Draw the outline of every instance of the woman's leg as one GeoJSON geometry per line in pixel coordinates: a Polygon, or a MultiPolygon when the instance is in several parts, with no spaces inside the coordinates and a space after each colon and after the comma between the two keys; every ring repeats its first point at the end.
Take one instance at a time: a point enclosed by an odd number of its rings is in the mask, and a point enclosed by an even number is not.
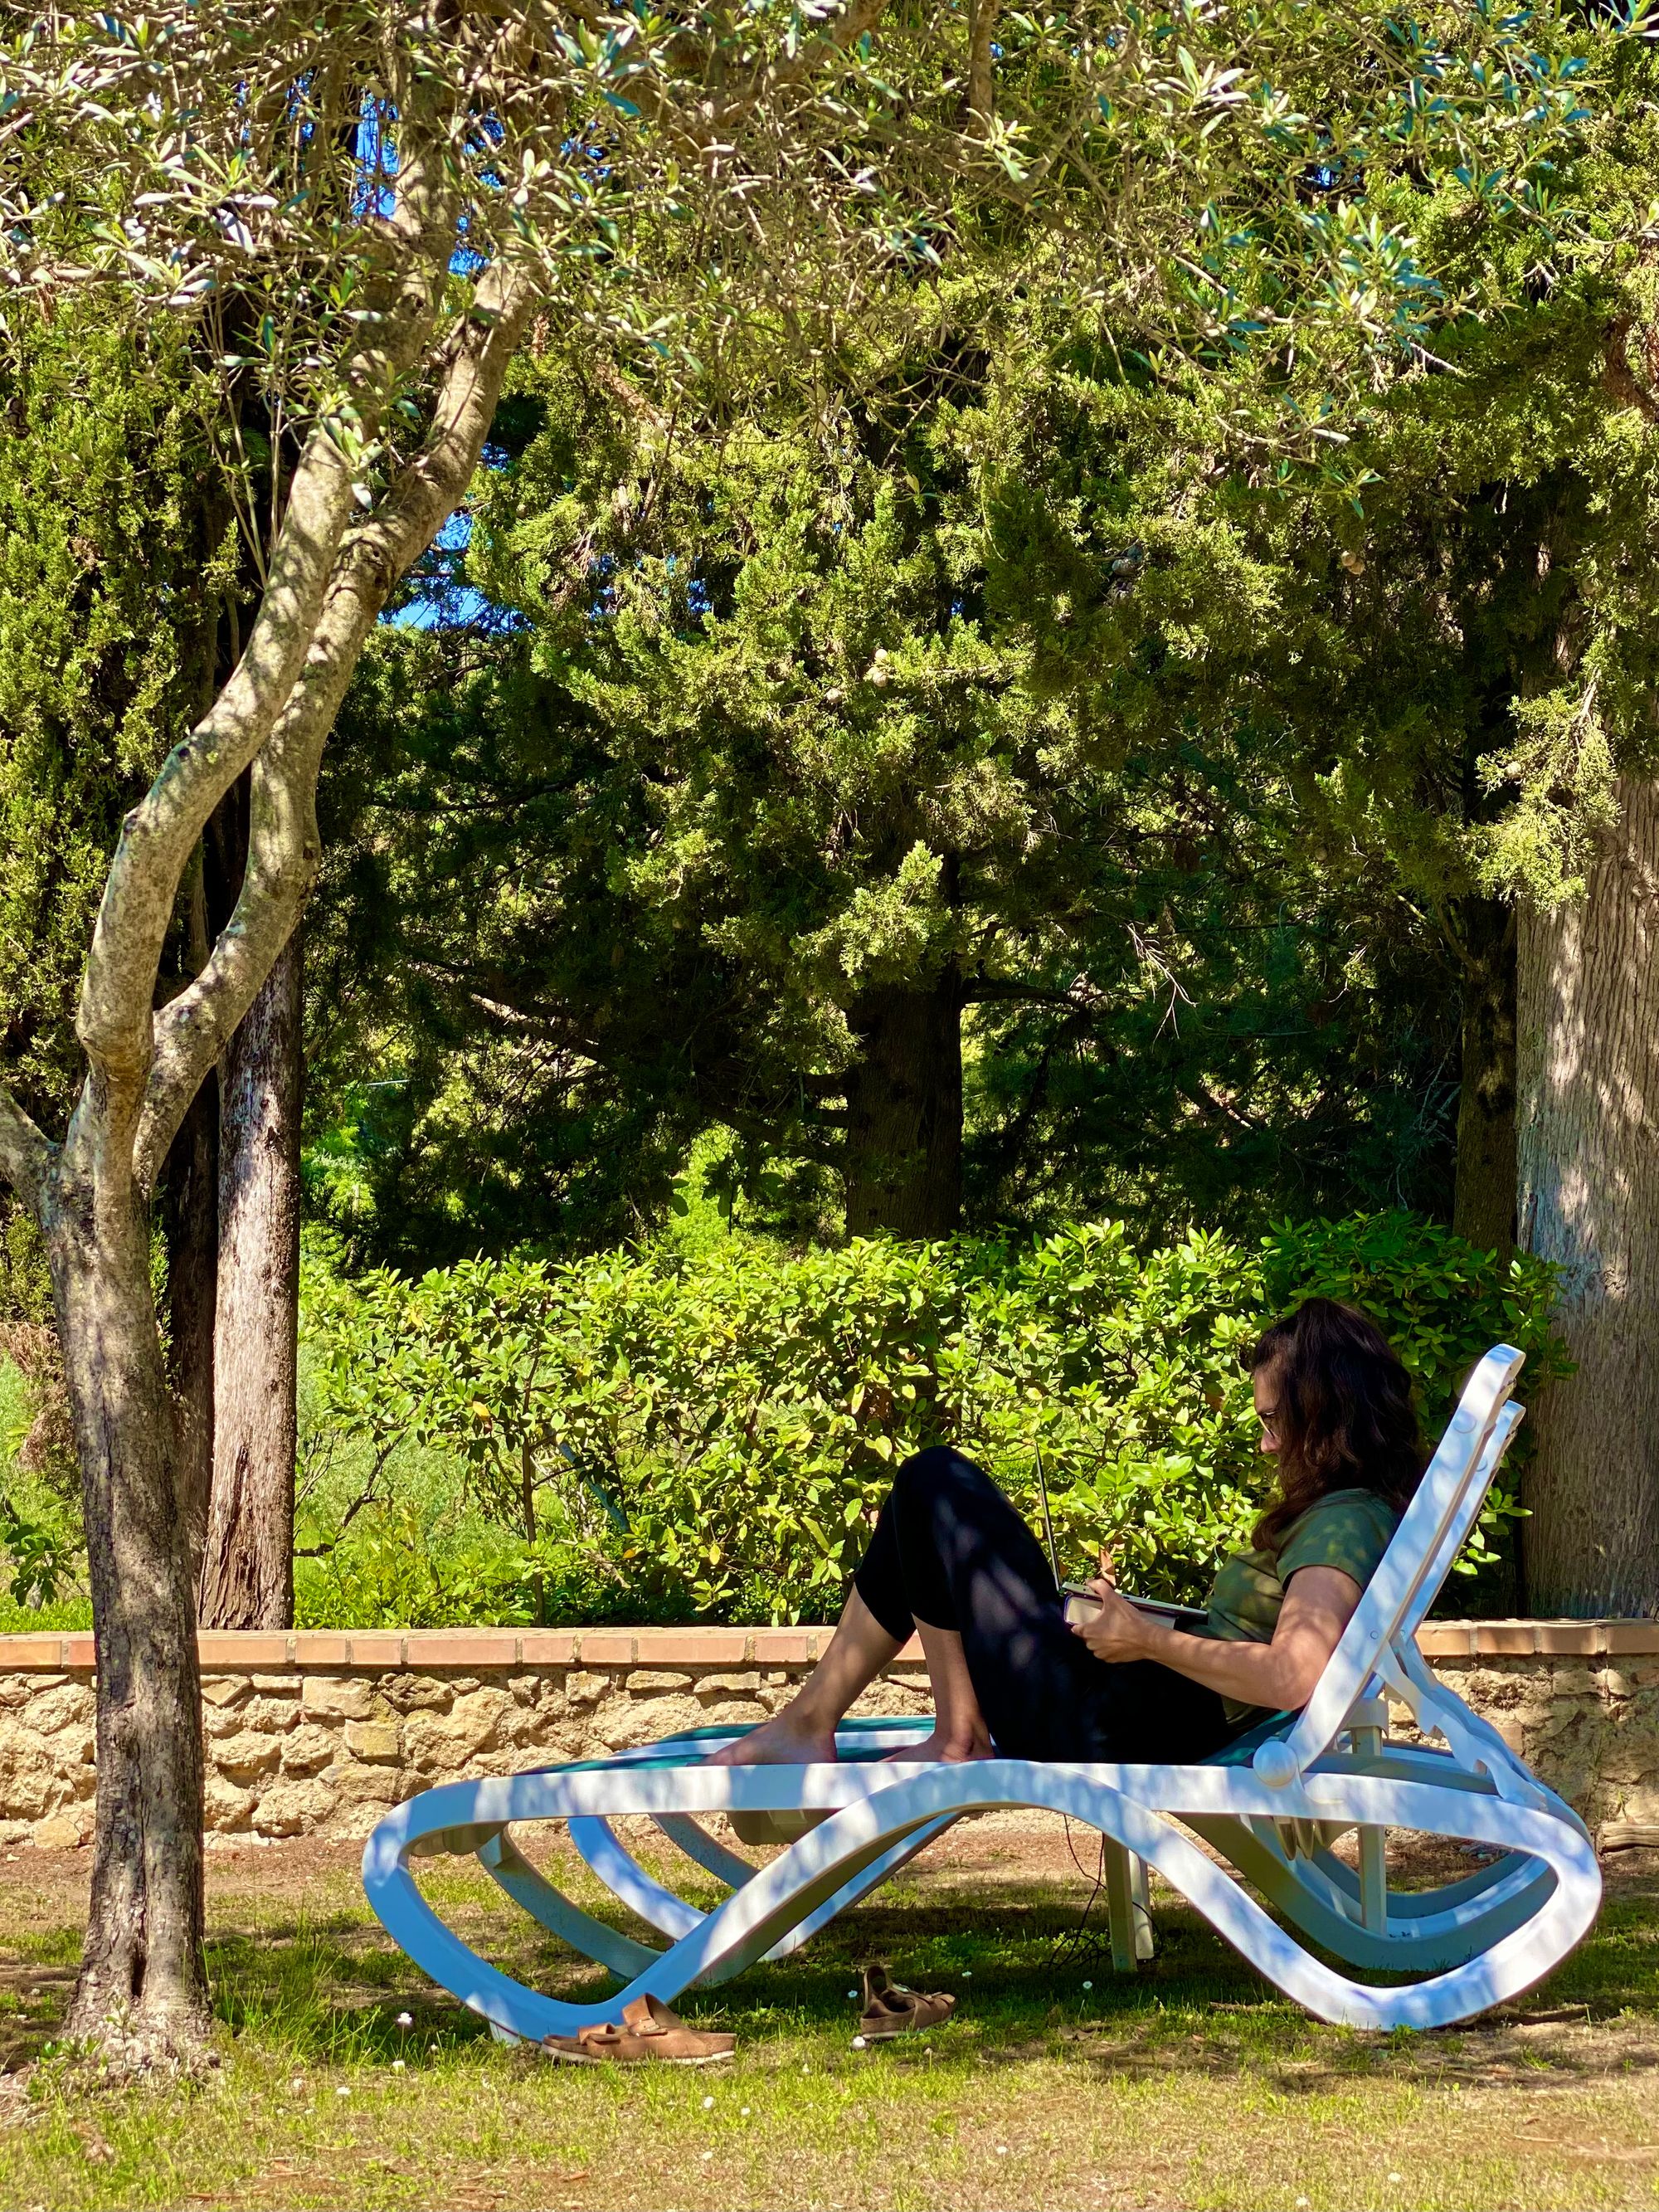
{"type": "Polygon", "coordinates": [[[1114,1666],[1097,1660],[1064,1621],[1062,1601],[1047,1558],[1030,1528],[992,1479],[956,1451],[937,1447],[908,1461],[897,1475],[886,1511],[903,1600],[926,1642],[930,1630],[950,1639],[940,1656],[962,1655],[982,1729],[1001,1755],[1055,1760],[1184,1761],[1207,1756],[1231,1734],[1217,1694],[1152,1662],[1114,1666]]]}
{"type": "Polygon", "coordinates": [[[920,1745],[904,1747],[887,1755],[894,1762],[959,1762],[993,1756],[994,1746],[975,1691],[962,1637],[957,1632],[917,1620],[915,1626],[927,1664],[936,1723],[931,1735],[920,1745]]]}
{"type": "Polygon", "coordinates": [[[954,1449],[934,1448],[915,1455],[898,1470],[831,1646],[789,1706],[714,1759],[716,1764],[806,1763],[833,1759],[836,1724],[915,1628],[922,1641],[934,1690],[937,1724],[929,1743],[895,1755],[908,1759],[984,1756],[992,1746],[1006,1756],[1069,1760],[1182,1760],[1205,1757],[1231,1734],[1217,1695],[1152,1662],[1112,1666],[1097,1660],[1067,1626],[1050,1566],[1030,1529],[992,1480],[954,1449]]]}
{"type": "Polygon", "coordinates": [[[830,1646],[793,1700],[771,1718],[734,1743],[713,1754],[709,1764],[814,1764],[836,1759],[835,1728],[855,1699],[891,1660],[905,1638],[891,1634],[872,1614],[855,1583],[830,1646]]]}
{"type": "Polygon", "coordinates": [[[891,1660],[915,1629],[921,1641],[933,1688],[936,1726],[924,1744],[899,1752],[894,1757],[918,1760],[961,1760],[990,1753],[990,1735],[979,1709],[960,1634],[915,1616],[908,1585],[918,1578],[938,1610],[949,1606],[936,1576],[928,1577],[926,1560],[906,1562],[900,1536],[899,1499],[914,1461],[904,1463],[884,1505],[831,1644],[793,1701],[771,1719],[710,1758],[714,1764],[803,1764],[834,1760],[836,1727],[859,1695],[891,1660]]]}

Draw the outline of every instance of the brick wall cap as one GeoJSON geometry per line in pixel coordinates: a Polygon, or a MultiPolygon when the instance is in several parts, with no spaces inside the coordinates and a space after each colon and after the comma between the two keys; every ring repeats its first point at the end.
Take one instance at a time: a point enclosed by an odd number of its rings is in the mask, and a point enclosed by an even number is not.
{"type": "Polygon", "coordinates": [[[1474,1630],[1471,1624],[1455,1621],[1431,1621],[1425,1624],[1418,1636],[1419,1647],[1425,1656],[1431,1658],[1466,1657],[1473,1656],[1476,1647],[1474,1630]]]}
{"type": "MultiPolygon", "coordinates": [[[[834,1631],[827,1625],[805,1625],[794,1628],[681,1627],[315,1632],[204,1631],[198,1640],[203,1668],[216,1674],[295,1670],[382,1672],[578,1665],[714,1668],[733,1671],[760,1664],[805,1665],[823,1651],[834,1631]]],[[[1430,1620],[1422,1629],[1422,1647],[1430,1657],[1659,1656],[1659,1620],[1430,1620]]],[[[39,1674],[92,1668],[91,1635],[23,1632],[0,1635],[0,1673],[39,1674]]],[[[899,1656],[899,1664],[913,1664],[921,1655],[913,1640],[899,1656]]]]}
{"type": "Polygon", "coordinates": [[[217,1671],[264,1671],[285,1668],[293,1662],[295,1637],[283,1632],[232,1631],[198,1631],[198,1656],[200,1666],[217,1671]]]}
{"type": "Polygon", "coordinates": [[[518,1631],[476,1629],[409,1631],[403,1638],[406,1668],[415,1672],[430,1667],[471,1669],[480,1667],[516,1667],[518,1663],[518,1631]]]}

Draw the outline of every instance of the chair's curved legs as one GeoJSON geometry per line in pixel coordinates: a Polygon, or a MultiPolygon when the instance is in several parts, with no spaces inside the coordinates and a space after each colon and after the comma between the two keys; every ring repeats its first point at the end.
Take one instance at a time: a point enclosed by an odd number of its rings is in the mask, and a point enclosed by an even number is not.
{"type": "MultiPolygon", "coordinates": [[[[603,1818],[574,1818],[567,1824],[572,1844],[598,1879],[634,1914],[672,1939],[684,1937],[700,1924],[705,1915],[643,1869],[603,1818]]],[[[502,1887],[554,1933],[627,1979],[657,1954],[586,1915],[556,1892],[510,1844],[511,1880],[485,1860],[502,1887]]],[[[801,1947],[823,1926],[887,1879],[950,1824],[940,1821],[887,1852],[780,1942],[767,1956],[779,1960],[801,1947]]],[[[656,1825],[707,1870],[737,1889],[751,1879],[757,1869],[728,1850],[687,1814],[657,1814],[656,1825]]],[[[927,1721],[884,1718],[846,1723],[837,1732],[837,1751],[850,1760],[867,1759],[909,1738],[924,1739],[931,1725],[927,1721]]],[[[749,1731],[702,1729],[617,1756],[617,1767],[659,1766],[666,1755],[690,1751],[702,1756],[749,1731]]]]}
{"type": "MultiPolygon", "coordinates": [[[[573,1820],[568,1824],[572,1843],[596,1876],[634,1913],[672,1938],[683,1936],[702,1917],[699,1910],[645,1870],[605,1821],[573,1820]]],[[[729,1850],[689,1815],[669,1814],[656,1816],[655,1824],[685,1855],[733,1891],[744,1886],[756,1872],[754,1863],[729,1850]]],[[[837,1756],[853,1761],[880,1756],[908,1738],[923,1740],[931,1730],[931,1720],[883,1718],[845,1722],[836,1731],[837,1756]]],[[[752,1731],[744,1727],[730,1730],[699,1729],[625,1755],[634,1763],[659,1763],[661,1754],[693,1747],[703,1755],[752,1731]]],[[[798,1931],[785,1948],[794,1949],[805,1936],[798,1931]]]]}
{"type": "Polygon", "coordinates": [[[676,1940],[691,1932],[706,1916],[653,1877],[629,1854],[605,1818],[581,1815],[568,1820],[570,1842],[590,1869],[623,1904],[649,1925],[676,1940]]]}
{"type": "MultiPolygon", "coordinates": [[[[1360,1875],[1326,1850],[1287,1858],[1275,1840],[1273,1823],[1263,1820],[1247,1830],[1232,1822],[1209,1823],[1201,1832],[1312,1939],[1357,1966],[1417,1972],[1456,1966],[1529,1917],[1554,1880],[1526,1855],[1508,1854],[1495,1864],[1429,1891],[1385,1895],[1383,1926],[1368,1928],[1363,1917],[1360,1875]]],[[[588,1860],[596,1874],[650,1923],[674,1937],[692,1923],[672,1906],[662,1918],[647,1905],[657,1888],[641,1870],[610,1884],[607,1869],[633,1867],[612,1836],[610,1850],[588,1860]]],[[[1424,1747],[1395,1745],[1376,1763],[1397,1778],[1425,1779],[1445,1787],[1470,1787],[1470,1781],[1445,1753],[1424,1747]]],[[[1143,1899],[1139,1911],[1121,1901],[1114,1956],[1125,1966],[1152,1954],[1143,1899]]],[[[676,1836],[684,1829],[707,1847],[698,1863],[730,1881],[716,1858],[741,1871],[738,1887],[755,1871],[684,1816],[668,1815],[657,1824],[676,1836]]],[[[838,1750],[854,1758],[870,1735],[879,1743],[896,1732],[925,1734],[926,1722],[848,1723],[838,1734],[838,1750]]],[[[779,1958],[799,1948],[831,1914],[826,1911],[775,1948],[779,1958]]],[[[862,1883],[862,1895],[886,1871],[862,1883]]]]}
{"type": "MultiPolygon", "coordinates": [[[[622,1902],[650,1924],[674,1939],[689,1934],[706,1917],[651,1876],[628,1851],[606,1820],[597,1818],[574,1818],[567,1823],[573,1843],[591,1869],[622,1902]]],[[[772,1962],[794,1952],[823,1926],[894,1874],[951,1823],[942,1820],[914,1832],[866,1867],[767,1953],[772,1962]]],[[[684,1816],[658,1815],[658,1826],[684,1816]]],[[[601,1955],[578,1939],[574,1947],[601,1955]]],[[[704,1979],[726,1978],[725,1973],[709,1973],[704,1979]]],[[[607,1931],[616,1943],[629,1942],[607,1931]]],[[[750,1880],[757,1869],[746,1867],[750,1880]]]]}
{"type": "MultiPolygon", "coordinates": [[[[572,1843],[596,1877],[634,1914],[672,1939],[683,1937],[701,1923],[702,1912],[641,1867],[606,1820],[575,1819],[568,1824],[572,1843]]],[[[656,1954],[580,1911],[514,1850],[515,1881],[498,1880],[547,1928],[626,1979],[656,1954]]],[[[823,1926],[894,1874],[950,1823],[941,1822],[888,1853],[776,1945],[767,1957],[779,1960],[803,1946],[823,1926]]],[[[755,1866],[730,1851],[687,1814],[657,1814],[654,1823],[695,1862],[735,1890],[753,1877],[755,1866]]],[[[845,1721],[836,1732],[838,1754],[851,1762],[867,1761],[931,1732],[931,1719],[880,1717],[845,1721]]],[[[689,1753],[701,1759],[750,1730],[709,1726],[615,1755],[615,1767],[659,1767],[689,1753]]],[[[703,1978],[720,1980],[733,1967],[703,1978]]]]}
{"type": "Polygon", "coordinates": [[[657,1815],[656,1825],[684,1855],[732,1890],[741,1887],[756,1870],[752,1863],[727,1849],[690,1816],[672,1814],[657,1815]]]}
{"type": "MultiPolygon", "coordinates": [[[[1443,1912],[1452,1912],[1467,1903],[1484,1898],[1496,1902],[1493,1893],[1508,1884],[1522,1867],[1531,1868],[1533,1863],[1523,1855],[1510,1851],[1451,1882],[1419,1891],[1390,1893],[1387,1905],[1391,1917],[1420,1920],[1443,1912]]],[[[1357,1870],[1323,1850],[1310,1862],[1297,1862],[1316,1870],[1333,1892],[1340,1892],[1351,1912],[1358,1912],[1362,1888],[1357,1870]]]]}
{"type": "MultiPolygon", "coordinates": [[[[1525,1854],[1510,1852],[1458,1881],[1419,1891],[1389,1891],[1384,1900],[1385,1912],[1382,1927],[1372,1931],[1405,1936],[1450,1936],[1476,1929],[1490,1914],[1507,1910],[1513,1898],[1551,1877],[1525,1854]]],[[[1297,1862],[1291,1869],[1299,1881],[1319,1881],[1339,1909],[1363,1926],[1362,1884],[1355,1870],[1326,1852],[1318,1852],[1311,1862],[1297,1862]]]]}
{"type": "Polygon", "coordinates": [[[1385,1930],[1368,1929],[1357,1915],[1338,1903],[1333,1883],[1324,1895],[1303,1865],[1289,1863],[1249,1825],[1231,1818],[1209,1819],[1195,1814],[1184,1822],[1211,1844],[1288,1919],[1320,1947],[1358,1968],[1419,1972],[1448,1969],[1462,1966],[1533,1916],[1555,1884],[1555,1873],[1526,1855],[1516,1855],[1530,1873],[1478,1907],[1468,1902],[1450,1911],[1413,1914],[1399,1893],[1389,1893],[1385,1930]]]}
{"type": "Polygon", "coordinates": [[[498,1832],[478,1850],[477,1856],[504,1892],[549,1931],[626,1981],[639,1973],[660,1954],[609,1927],[573,1904],[529,1862],[504,1832],[498,1832]]]}
{"type": "MultiPolygon", "coordinates": [[[[1322,1847],[1309,1856],[1286,1854],[1273,1820],[1222,1819],[1188,1822],[1269,1898],[1274,1905],[1322,1947],[1357,1966],[1413,1972],[1453,1966],[1474,1957],[1492,1941],[1526,1923],[1553,1887],[1554,1874],[1528,1854],[1509,1851],[1459,1880],[1424,1891],[1385,1893],[1381,1925],[1366,1924],[1361,1875],[1322,1847]]],[[[1442,1789],[1490,1795],[1490,1786],[1467,1773],[1447,1753],[1424,1747],[1395,1746],[1364,1765],[1334,1759],[1316,1771],[1354,1774],[1359,1778],[1420,1781],[1442,1789]]],[[[1545,1793],[1557,1818],[1589,1840],[1576,1814],[1552,1793],[1545,1793]]]]}
{"type": "Polygon", "coordinates": [[[365,1890],[385,1926],[425,1970],[507,2033],[539,2037],[612,2014],[617,2001],[570,2005],[526,1990],[477,1958],[438,1918],[414,1886],[407,1860],[424,1836],[467,1825],[503,1826],[509,1821],[803,1807],[830,1814],[639,1972],[624,1993],[671,1998],[696,1980],[740,1971],[860,1882],[884,1857],[904,1854],[921,1831],[966,1813],[1019,1804],[1080,1818],[1158,1869],[1262,1972],[1318,2016],[1359,2027],[1434,2026],[1468,2017],[1531,1986],[1588,1929],[1601,1893],[1594,1853],[1577,1825],[1468,1789],[1317,1771],[1281,1789],[1246,1772],[1211,1768],[1055,1765],[995,1759],[963,1765],[751,1768],[619,1765],[448,1785],[395,1810],[371,1837],[364,1855],[365,1890]],[[1311,1955],[1174,1824],[1196,1817],[1322,1821],[1408,1828],[1517,1850],[1547,1867],[1554,1879],[1529,1916],[1472,1958],[1409,1988],[1370,1989],[1311,1955]]]}
{"type": "Polygon", "coordinates": [[[845,1885],[817,1907],[790,1935],[775,1945],[767,1956],[781,1958],[801,1946],[824,1926],[884,1883],[956,1822],[957,1814],[948,1814],[909,1829],[886,1850],[861,1867],[845,1885]]]}

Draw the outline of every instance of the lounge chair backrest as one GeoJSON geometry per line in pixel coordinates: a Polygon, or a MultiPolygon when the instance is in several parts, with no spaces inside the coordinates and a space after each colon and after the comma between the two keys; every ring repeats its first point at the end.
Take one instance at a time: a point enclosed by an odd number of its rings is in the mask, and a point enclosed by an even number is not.
{"type": "Polygon", "coordinates": [[[1415,1636],[1479,1519],[1487,1493],[1515,1433],[1523,1419],[1525,1408],[1512,1400],[1502,1405],[1486,1445],[1465,1488],[1462,1500],[1451,1516],[1419,1588],[1418,1595],[1397,1625],[1391,1641],[1415,1636]]]}
{"type": "Polygon", "coordinates": [[[1431,1606],[1474,1522],[1516,1421],[1504,1418],[1510,1389],[1524,1361],[1522,1352],[1501,1344],[1486,1353],[1472,1374],[1414,1496],[1298,1721],[1283,1740],[1262,1746],[1253,1762],[1265,1780],[1285,1784],[1326,1751],[1366,1687],[1385,1647],[1399,1637],[1409,1640],[1431,1606]]]}

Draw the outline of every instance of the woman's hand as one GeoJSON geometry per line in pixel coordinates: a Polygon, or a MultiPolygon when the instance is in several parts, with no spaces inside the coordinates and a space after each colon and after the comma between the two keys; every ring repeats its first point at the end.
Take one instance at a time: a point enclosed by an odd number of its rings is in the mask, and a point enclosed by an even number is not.
{"type": "Polygon", "coordinates": [[[1102,1573],[1087,1586],[1101,1602],[1101,1612],[1088,1622],[1073,1625],[1074,1633],[1080,1637],[1095,1656],[1103,1661],[1119,1662],[1146,1656],[1146,1618],[1116,1591],[1114,1565],[1109,1551],[1103,1545],[1100,1554],[1102,1573]]]}
{"type": "Polygon", "coordinates": [[[1215,1638],[1182,1632],[1154,1614],[1142,1614],[1116,1592],[1108,1560],[1102,1561],[1109,1571],[1088,1586],[1102,1602],[1101,1614],[1086,1625],[1073,1627],[1096,1656],[1112,1662],[1149,1657],[1229,1698],[1272,1711],[1298,1711],[1310,1697],[1362,1595],[1360,1585],[1340,1570],[1318,1566],[1297,1570],[1290,1581],[1272,1643],[1215,1638]]]}

